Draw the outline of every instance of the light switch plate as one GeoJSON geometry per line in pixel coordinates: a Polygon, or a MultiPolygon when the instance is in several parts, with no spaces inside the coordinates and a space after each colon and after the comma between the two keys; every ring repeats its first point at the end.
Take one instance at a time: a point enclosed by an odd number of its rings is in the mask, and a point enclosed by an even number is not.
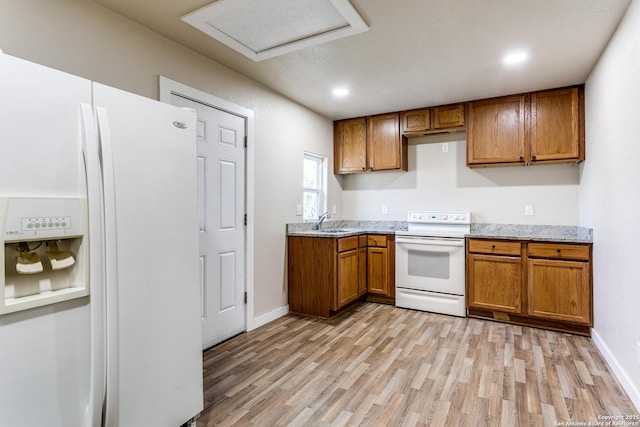
{"type": "Polygon", "coordinates": [[[534,216],[534,207],[531,205],[525,205],[525,216],[534,216]]]}
{"type": "Polygon", "coordinates": [[[447,153],[449,151],[449,147],[448,143],[442,143],[442,151],[443,153],[447,153]]]}
{"type": "Polygon", "coordinates": [[[388,205],[382,205],[382,207],[381,211],[383,215],[387,215],[388,213],[388,205]]]}

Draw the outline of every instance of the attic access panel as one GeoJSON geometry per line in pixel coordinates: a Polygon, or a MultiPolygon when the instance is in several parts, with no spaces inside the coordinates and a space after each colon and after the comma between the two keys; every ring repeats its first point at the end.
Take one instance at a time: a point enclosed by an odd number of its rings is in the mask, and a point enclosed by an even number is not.
{"type": "Polygon", "coordinates": [[[368,27],[358,13],[347,0],[219,0],[211,4],[181,17],[182,20],[238,52],[255,61],[259,61],[287,53],[367,31],[368,27]]]}

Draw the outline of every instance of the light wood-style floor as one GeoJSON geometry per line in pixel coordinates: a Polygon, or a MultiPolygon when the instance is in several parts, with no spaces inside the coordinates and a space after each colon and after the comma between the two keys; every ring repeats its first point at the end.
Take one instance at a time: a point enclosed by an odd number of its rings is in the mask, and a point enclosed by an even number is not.
{"type": "Polygon", "coordinates": [[[333,319],[324,320],[288,315],[254,331],[238,336],[204,353],[205,408],[197,426],[445,426],[553,426],[563,422],[598,422],[598,416],[639,414],[637,410],[621,388],[591,340],[585,337],[468,318],[459,318],[409,310],[373,303],[363,303],[333,319]]]}

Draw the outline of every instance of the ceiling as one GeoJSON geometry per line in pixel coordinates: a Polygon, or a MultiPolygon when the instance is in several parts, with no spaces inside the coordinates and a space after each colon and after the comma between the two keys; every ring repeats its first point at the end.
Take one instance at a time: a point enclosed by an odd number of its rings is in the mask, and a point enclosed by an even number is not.
{"type": "Polygon", "coordinates": [[[584,83],[631,1],[625,0],[349,0],[368,26],[370,31],[256,62],[213,39],[181,20],[181,16],[212,3],[207,0],[95,0],[93,1],[228,67],[333,120],[470,100],[584,83]],[[503,55],[518,50],[529,52],[528,62],[506,67],[502,59],[503,55]],[[338,98],[331,93],[337,87],[348,87],[350,95],[338,98]]]}

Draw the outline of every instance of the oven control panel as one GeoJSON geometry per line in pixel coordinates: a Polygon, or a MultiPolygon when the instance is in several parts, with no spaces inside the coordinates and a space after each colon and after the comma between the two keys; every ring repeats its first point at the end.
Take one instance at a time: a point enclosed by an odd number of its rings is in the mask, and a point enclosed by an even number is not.
{"type": "Polygon", "coordinates": [[[471,224],[471,215],[469,211],[408,211],[408,223],[427,224],[431,223],[450,224],[471,224]]]}

